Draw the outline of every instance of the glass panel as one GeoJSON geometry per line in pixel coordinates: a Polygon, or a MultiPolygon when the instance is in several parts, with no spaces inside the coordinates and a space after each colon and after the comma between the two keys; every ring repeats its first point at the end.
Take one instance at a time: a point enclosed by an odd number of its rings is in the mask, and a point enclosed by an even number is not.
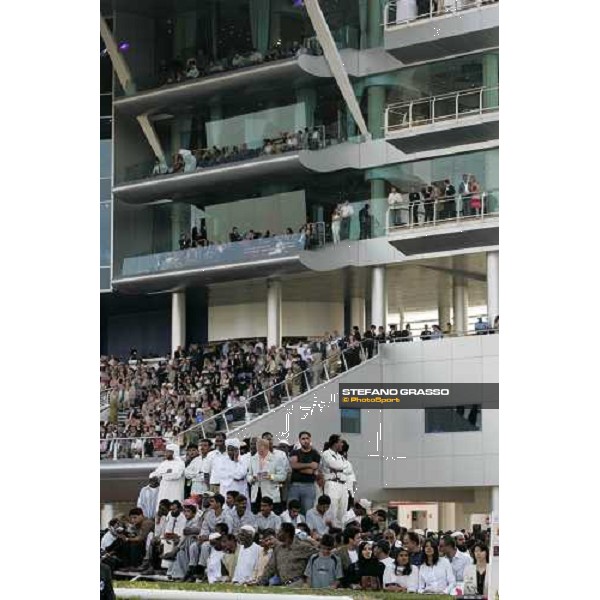
{"type": "Polygon", "coordinates": [[[481,405],[473,405],[469,406],[460,406],[449,408],[429,408],[425,409],[425,433],[448,433],[474,431],[481,431],[481,405]]]}
{"type": "Polygon", "coordinates": [[[111,252],[111,202],[100,203],[100,262],[101,266],[110,266],[111,252]]]}
{"type": "Polygon", "coordinates": [[[305,248],[306,238],[305,234],[293,234],[253,240],[247,240],[222,244],[216,244],[206,247],[190,248],[183,250],[136,257],[124,258],[121,276],[131,276],[177,270],[193,269],[230,263],[242,263],[293,256],[305,248]]]}
{"type": "Polygon", "coordinates": [[[358,409],[340,409],[341,417],[341,432],[344,433],[357,433],[357,434],[361,432],[361,411],[358,409]]]}
{"type": "Polygon", "coordinates": [[[112,198],[111,190],[112,188],[112,182],[110,178],[100,178],[100,201],[110,201],[112,198]]]}
{"type": "Polygon", "coordinates": [[[100,177],[112,177],[112,143],[109,141],[100,141],[100,177]]]}
{"type": "Polygon", "coordinates": [[[100,118],[100,139],[103,140],[112,139],[112,118],[100,118]]]}
{"type": "Polygon", "coordinates": [[[112,94],[100,94],[100,117],[108,116],[112,116],[112,94]]]}
{"type": "Polygon", "coordinates": [[[110,274],[110,267],[100,267],[100,289],[103,291],[111,291],[110,274]]]}

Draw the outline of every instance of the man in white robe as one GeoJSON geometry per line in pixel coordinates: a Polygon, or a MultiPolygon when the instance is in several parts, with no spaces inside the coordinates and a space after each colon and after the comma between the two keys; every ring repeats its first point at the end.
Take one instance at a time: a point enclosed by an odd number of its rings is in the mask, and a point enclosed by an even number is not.
{"type": "Polygon", "coordinates": [[[183,503],[184,495],[184,487],[185,479],[184,477],[185,465],[179,456],[179,447],[175,444],[168,444],[166,448],[166,459],[160,463],[157,469],[150,474],[150,478],[155,477],[160,478],[160,485],[157,500],[157,506],[161,499],[176,500],[183,503]]]}
{"type": "Polygon", "coordinates": [[[141,508],[145,518],[154,519],[157,509],[160,480],[156,477],[152,477],[149,482],[149,484],[143,487],[140,492],[137,502],[137,507],[141,508]]]}
{"type": "Polygon", "coordinates": [[[240,443],[238,439],[232,438],[226,440],[226,448],[228,459],[221,463],[221,477],[219,493],[224,496],[230,491],[235,491],[244,496],[248,496],[248,486],[246,478],[247,472],[247,468],[245,462],[241,460],[239,452],[240,447],[240,443]]]}
{"type": "Polygon", "coordinates": [[[254,542],[254,536],[256,532],[255,528],[249,525],[243,525],[238,534],[240,545],[239,553],[232,581],[234,583],[245,584],[251,582],[259,560],[262,550],[260,546],[254,542]]]}

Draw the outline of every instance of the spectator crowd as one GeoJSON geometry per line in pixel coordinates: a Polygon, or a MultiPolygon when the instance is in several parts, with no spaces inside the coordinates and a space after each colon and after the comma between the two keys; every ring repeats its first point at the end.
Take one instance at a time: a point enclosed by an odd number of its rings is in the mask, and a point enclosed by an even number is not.
{"type": "Polygon", "coordinates": [[[214,440],[203,439],[197,444],[188,444],[184,458],[177,444],[168,444],[165,459],[149,476],[149,483],[141,489],[136,506],[125,515],[112,519],[107,530],[101,532],[101,561],[120,576],[144,575],[181,581],[316,588],[343,588],[460,595],[487,595],[489,569],[488,532],[406,530],[383,509],[373,510],[368,499],[355,500],[357,485],[354,469],[348,457],[349,445],[338,433],[330,435],[321,452],[315,448],[309,431],[302,431],[292,447],[284,439],[275,443],[269,431],[260,437],[241,441],[219,433],[214,440]]]}

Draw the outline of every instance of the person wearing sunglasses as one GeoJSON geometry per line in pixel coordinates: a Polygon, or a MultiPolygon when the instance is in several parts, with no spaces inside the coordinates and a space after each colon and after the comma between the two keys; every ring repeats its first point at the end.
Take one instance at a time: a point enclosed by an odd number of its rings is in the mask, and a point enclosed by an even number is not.
{"type": "Polygon", "coordinates": [[[395,563],[393,570],[385,570],[383,579],[384,587],[387,591],[404,592],[417,592],[419,584],[419,567],[411,564],[410,557],[410,553],[405,549],[401,549],[396,556],[395,563]]]}

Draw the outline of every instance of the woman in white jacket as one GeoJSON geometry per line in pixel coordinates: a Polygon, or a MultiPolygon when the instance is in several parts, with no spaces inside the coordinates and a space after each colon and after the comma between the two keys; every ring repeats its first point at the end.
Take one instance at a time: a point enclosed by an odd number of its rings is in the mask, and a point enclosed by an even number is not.
{"type": "Polygon", "coordinates": [[[456,581],[450,562],[445,558],[439,556],[438,545],[433,539],[426,539],[424,546],[424,550],[425,560],[419,569],[419,583],[418,592],[424,594],[430,593],[441,594],[449,593],[450,588],[455,587],[456,581]]]}
{"type": "Polygon", "coordinates": [[[463,578],[463,593],[466,595],[482,595],[487,597],[488,593],[488,583],[489,579],[487,576],[489,560],[489,551],[488,547],[485,543],[478,541],[473,548],[473,552],[475,560],[473,564],[465,567],[463,578]]]}

